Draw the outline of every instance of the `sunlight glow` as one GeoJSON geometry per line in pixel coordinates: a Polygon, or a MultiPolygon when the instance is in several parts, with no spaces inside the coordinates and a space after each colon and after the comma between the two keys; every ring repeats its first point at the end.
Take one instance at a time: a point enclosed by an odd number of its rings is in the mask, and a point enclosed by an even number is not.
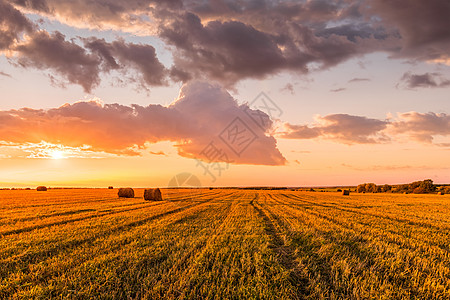
{"type": "Polygon", "coordinates": [[[56,160],[58,159],[62,159],[64,158],[64,154],[63,151],[57,150],[53,150],[50,154],[51,158],[56,160]]]}

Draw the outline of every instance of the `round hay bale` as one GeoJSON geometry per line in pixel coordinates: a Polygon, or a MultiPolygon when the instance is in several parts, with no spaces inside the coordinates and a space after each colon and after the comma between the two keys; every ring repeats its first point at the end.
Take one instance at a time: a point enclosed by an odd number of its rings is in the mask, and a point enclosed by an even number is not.
{"type": "Polygon", "coordinates": [[[113,186],[108,186],[108,189],[113,189],[113,186]]]}
{"type": "Polygon", "coordinates": [[[440,195],[444,195],[444,192],[441,191],[436,194],[440,195]]]}
{"type": "Polygon", "coordinates": [[[343,190],[342,193],[342,195],[349,195],[350,193],[350,191],[348,190],[343,190]]]}
{"type": "Polygon", "coordinates": [[[131,188],[120,188],[118,192],[118,196],[122,198],[134,198],[134,190],[131,188]]]}
{"type": "Polygon", "coordinates": [[[35,189],[38,191],[47,191],[47,187],[43,186],[39,186],[35,189]]]}
{"type": "Polygon", "coordinates": [[[154,201],[162,201],[162,196],[161,192],[159,188],[154,188],[156,189],[145,189],[144,194],[144,198],[145,200],[154,201]]]}

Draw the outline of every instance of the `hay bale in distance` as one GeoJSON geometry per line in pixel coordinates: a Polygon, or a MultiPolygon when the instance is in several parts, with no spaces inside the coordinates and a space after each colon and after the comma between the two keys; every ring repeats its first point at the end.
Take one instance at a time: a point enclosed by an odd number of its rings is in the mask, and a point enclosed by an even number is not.
{"type": "Polygon", "coordinates": [[[162,201],[162,197],[161,192],[159,188],[154,188],[156,189],[145,189],[144,194],[144,198],[145,200],[158,201],[162,201]]]}
{"type": "Polygon", "coordinates": [[[122,198],[134,198],[134,190],[131,188],[120,188],[118,192],[118,196],[122,198]]]}
{"type": "Polygon", "coordinates": [[[47,187],[43,186],[39,186],[35,189],[38,191],[47,191],[47,187]]]}
{"type": "Polygon", "coordinates": [[[444,192],[441,191],[436,194],[440,195],[444,195],[444,192]]]}
{"type": "Polygon", "coordinates": [[[342,193],[342,195],[349,195],[350,193],[350,191],[348,190],[343,190],[342,193]]]}
{"type": "Polygon", "coordinates": [[[113,186],[108,186],[108,189],[113,189],[113,186]]]}

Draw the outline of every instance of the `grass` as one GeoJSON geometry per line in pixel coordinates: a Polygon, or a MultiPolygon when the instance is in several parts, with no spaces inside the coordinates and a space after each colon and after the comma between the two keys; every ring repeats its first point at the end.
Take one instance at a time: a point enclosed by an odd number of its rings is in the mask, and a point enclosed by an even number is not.
{"type": "Polygon", "coordinates": [[[450,197],[446,195],[354,194],[343,196],[339,193],[320,193],[295,191],[219,190],[164,190],[163,195],[171,201],[154,202],[142,201],[143,190],[137,190],[135,199],[118,199],[116,190],[78,189],[41,192],[17,190],[0,192],[0,299],[153,299],[157,298],[174,299],[450,299],[450,197]]]}

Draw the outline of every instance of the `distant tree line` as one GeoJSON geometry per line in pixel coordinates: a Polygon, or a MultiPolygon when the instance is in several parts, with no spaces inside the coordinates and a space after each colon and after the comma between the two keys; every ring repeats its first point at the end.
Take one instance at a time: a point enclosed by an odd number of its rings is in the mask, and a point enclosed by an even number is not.
{"type": "Polygon", "coordinates": [[[416,181],[408,184],[392,185],[384,184],[386,185],[377,185],[373,183],[366,183],[358,185],[356,191],[359,193],[385,193],[389,192],[396,193],[410,193],[421,194],[434,193],[438,191],[444,193],[450,193],[450,186],[436,186],[431,179],[427,179],[422,181],[416,181]]]}

